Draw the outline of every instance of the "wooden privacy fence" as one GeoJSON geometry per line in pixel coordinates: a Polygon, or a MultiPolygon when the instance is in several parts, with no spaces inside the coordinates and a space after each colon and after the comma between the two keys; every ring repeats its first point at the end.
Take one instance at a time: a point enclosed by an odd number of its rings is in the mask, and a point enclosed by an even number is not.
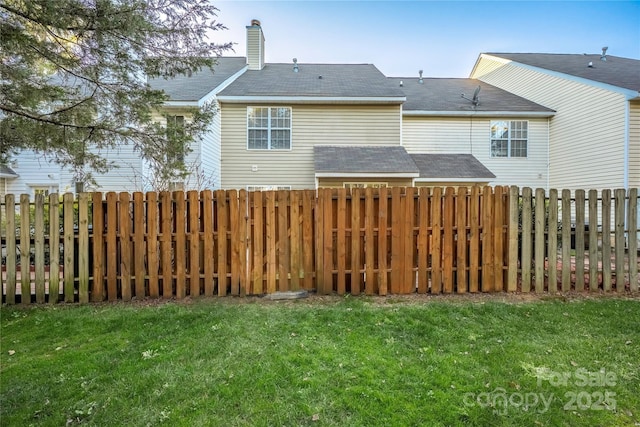
{"type": "Polygon", "coordinates": [[[376,189],[332,189],[252,192],[231,190],[148,193],[82,193],[75,200],[72,194],[36,196],[33,204],[27,195],[5,197],[2,213],[2,272],[3,302],[24,302],[91,301],[236,295],[254,295],[299,289],[314,290],[321,294],[364,294],[454,293],[510,291],[532,292],[581,290],[638,291],[637,220],[637,189],[601,192],[601,197],[594,191],[560,192],[502,187],[420,188],[395,187],[376,189]]]}

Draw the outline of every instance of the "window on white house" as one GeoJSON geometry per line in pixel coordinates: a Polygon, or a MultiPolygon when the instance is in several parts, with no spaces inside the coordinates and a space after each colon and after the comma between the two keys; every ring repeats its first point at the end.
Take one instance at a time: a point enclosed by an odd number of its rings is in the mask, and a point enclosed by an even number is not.
{"type": "Polygon", "coordinates": [[[57,193],[58,191],[58,187],[54,185],[55,186],[39,185],[30,185],[31,193],[32,196],[34,197],[39,194],[41,194],[45,197],[49,197],[49,194],[57,193]]]}
{"type": "Polygon", "coordinates": [[[527,157],[528,135],[528,121],[491,121],[491,157],[527,157]]]}
{"type": "Polygon", "coordinates": [[[248,140],[247,147],[251,150],[287,150],[291,149],[291,107],[248,107],[247,114],[247,126],[248,140]]]}

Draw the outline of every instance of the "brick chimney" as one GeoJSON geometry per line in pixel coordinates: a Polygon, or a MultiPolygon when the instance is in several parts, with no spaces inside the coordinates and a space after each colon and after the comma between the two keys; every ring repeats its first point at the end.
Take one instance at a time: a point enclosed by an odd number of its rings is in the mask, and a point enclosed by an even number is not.
{"type": "Polygon", "coordinates": [[[265,41],[263,32],[259,20],[253,19],[250,26],[247,26],[247,62],[249,70],[261,70],[264,66],[264,43],[265,41]]]}

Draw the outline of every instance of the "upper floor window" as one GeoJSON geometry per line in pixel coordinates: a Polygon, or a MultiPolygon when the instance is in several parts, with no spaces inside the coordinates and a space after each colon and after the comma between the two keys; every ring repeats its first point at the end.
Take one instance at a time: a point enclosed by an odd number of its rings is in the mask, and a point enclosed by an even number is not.
{"type": "Polygon", "coordinates": [[[527,157],[528,133],[528,121],[508,121],[491,121],[491,157],[527,157]]]}
{"type": "Polygon", "coordinates": [[[291,149],[291,107],[248,107],[247,123],[248,139],[248,149],[263,150],[287,150],[291,149]]]}
{"type": "Polygon", "coordinates": [[[291,190],[291,186],[289,185],[251,185],[247,186],[247,191],[274,191],[287,190],[291,190]]]}

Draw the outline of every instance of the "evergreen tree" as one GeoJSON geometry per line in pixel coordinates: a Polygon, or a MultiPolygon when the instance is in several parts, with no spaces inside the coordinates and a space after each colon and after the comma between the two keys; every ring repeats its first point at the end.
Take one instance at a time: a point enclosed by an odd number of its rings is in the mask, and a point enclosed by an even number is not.
{"type": "Polygon", "coordinates": [[[212,105],[193,112],[193,119],[179,131],[168,129],[152,120],[152,113],[160,108],[167,97],[162,91],[152,90],[147,83],[147,78],[170,78],[195,72],[205,67],[213,67],[217,56],[230,48],[230,44],[218,44],[207,41],[212,32],[225,29],[217,20],[217,9],[207,0],[0,0],[0,164],[6,163],[9,156],[21,149],[32,149],[49,156],[62,165],[73,170],[80,181],[88,180],[87,171],[106,172],[111,166],[99,153],[129,143],[165,178],[170,179],[185,168],[182,162],[188,143],[202,134],[215,113],[212,105]]]}

